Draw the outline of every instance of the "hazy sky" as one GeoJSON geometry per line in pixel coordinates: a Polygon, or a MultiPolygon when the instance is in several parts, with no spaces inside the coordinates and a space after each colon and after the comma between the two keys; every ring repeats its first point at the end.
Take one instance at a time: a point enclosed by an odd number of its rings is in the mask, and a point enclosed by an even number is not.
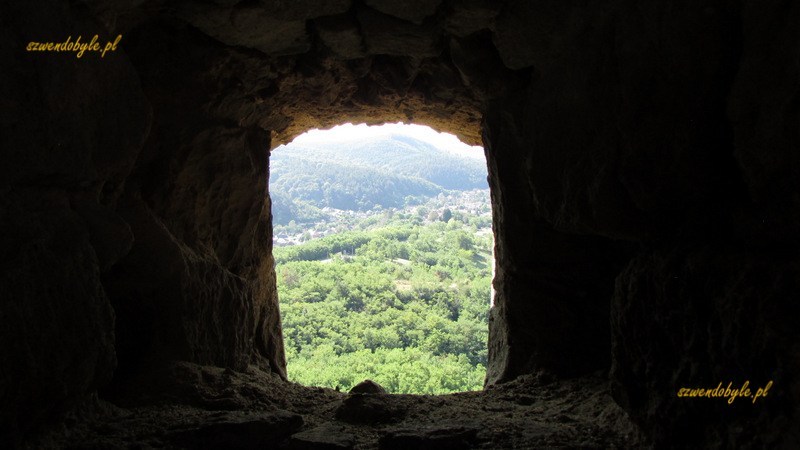
{"type": "Polygon", "coordinates": [[[354,125],[350,123],[334,127],[328,130],[311,130],[298,136],[289,145],[293,143],[304,145],[319,145],[328,142],[345,142],[392,134],[403,134],[426,142],[443,150],[457,154],[478,159],[484,159],[483,147],[477,146],[470,146],[462,142],[454,135],[447,133],[440,133],[427,126],[399,123],[376,126],[368,126],[364,124],[354,125]]]}

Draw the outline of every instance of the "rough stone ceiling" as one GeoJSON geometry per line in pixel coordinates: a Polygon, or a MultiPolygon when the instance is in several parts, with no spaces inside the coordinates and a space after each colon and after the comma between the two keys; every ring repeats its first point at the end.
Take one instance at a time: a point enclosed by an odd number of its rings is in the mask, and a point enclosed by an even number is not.
{"type": "MultiPolygon", "coordinates": [[[[86,2],[113,32],[126,33],[139,27],[156,13],[161,17],[185,22],[220,44],[219,51],[225,54],[218,62],[204,69],[216,79],[228,79],[229,85],[219,86],[218,95],[207,107],[213,114],[226,115],[242,126],[254,126],[273,131],[274,147],[311,128],[325,128],[341,123],[415,122],[453,133],[472,145],[481,145],[480,124],[482,107],[489,99],[502,94],[516,75],[505,67],[492,40],[491,29],[500,7],[499,3],[484,1],[416,1],[412,2],[340,0],[321,2],[304,1],[130,2],[86,2]]],[[[507,48],[509,62],[519,58],[508,38],[499,38],[500,48],[507,48]]]]}

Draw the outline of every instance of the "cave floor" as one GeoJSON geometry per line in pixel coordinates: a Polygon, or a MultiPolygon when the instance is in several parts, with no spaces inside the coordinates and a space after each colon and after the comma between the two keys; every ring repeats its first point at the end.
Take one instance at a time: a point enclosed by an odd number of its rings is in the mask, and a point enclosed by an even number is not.
{"type": "Polygon", "coordinates": [[[177,363],[127,384],[126,389],[106,395],[111,401],[95,398],[79,411],[72,414],[55,430],[40,436],[31,445],[36,447],[82,448],[257,448],[296,449],[527,448],[556,447],[585,448],[633,447],[641,444],[639,434],[623,412],[610,397],[606,380],[599,376],[557,381],[545,375],[529,375],[482,391],[440,395],[351,394],[289,383],[253,367],[242,373],[219,368],[177,363]]]}

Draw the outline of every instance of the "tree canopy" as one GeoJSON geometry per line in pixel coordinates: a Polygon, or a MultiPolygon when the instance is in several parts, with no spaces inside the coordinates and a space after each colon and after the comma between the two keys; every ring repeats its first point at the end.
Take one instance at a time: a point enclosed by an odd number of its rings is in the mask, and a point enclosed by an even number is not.
{"type": "Polygon", "coordinates": [[[489,234],[478,235],[466,223],[456,221],[411,225],[399,221],[377,229],[341,233],[299,245],[275,249],[276,265],[290,380],[305,384],[347,389],[368,377],[381,384],[390,392],[433,394],[480,389],[483,383],[487,358],[488,313],[491,276],[491,238],[489,234]]]}

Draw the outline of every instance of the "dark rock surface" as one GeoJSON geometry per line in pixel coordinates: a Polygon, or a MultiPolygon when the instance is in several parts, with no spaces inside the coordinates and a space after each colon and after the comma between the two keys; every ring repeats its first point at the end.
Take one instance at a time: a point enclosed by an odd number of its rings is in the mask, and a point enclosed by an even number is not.
{"type": "MultiPolygon", "coordinates": [[[[328,389],[305,387],[286,382],[253,366],[241,372],[201,366],[183,362],[169,373],[162,373],[158,378],[168,382],[159,398],[130,398],[123,409],[97,400],[61,427],[39,435],[28,443],[35,448],[125,448],[131,446],[146,448],[252,448],[270,438],[270,443],[257,448],[335,449],[422,448],[614,448],[639,446],[642,442],[638,431],[611,398],[604,378],[590,376],[563,382],[546,376],[526,376],[481,392],[471,392],[439,396],[401,395],[351,395],[328,389]],[[337,419],[337,406],[348,397],[368,398],[405,411],[404,415],[391,422],[371,423],[353,423],[337,419]],[[521,405],[515,399],[525,395],[535,399],[530,405],[521,405]],[[233,410],[219,405],[240,405],[233,410]]],[[[153,381],[139,380],[145,387],[153,381]]]]}
{"type": "MultiPolygon", "coordinates": [[[[35,440],[88,406],[107,401],[133,409],[123,420],[112,407],[94,407],[115,446],[164,444],[165,427],[191,421],[197,431],[214,421],[207,411],[237,411],[247,424],[259,410],[314,411],[305,428],[333,421],[337,410],[348,420],[364,424],[369,411],[382,413],[400,438],[443,414],[435,399],[356,394],[347,398],[300,389],[288,396],[304,407],[286,408],[253,400],[258,383],[285,383],[285,363],[271,247],[271,216],[268,192],[269,150],[310,128],[353,122],[413,121],[456,134],[470,143],[485,145],[494,214],[496,268],[485,398],[480,418],[503,429],[478,430],[474,446],[611,446],[631,443],[592,425],[565,403],[539,421],[517,420],[520,408],[537,409],[554,391],[541,384],[515,384],[515,396],[495,408],[492,390],[541,370],[559,379],[610,370],[614,397],[655,446],[797,446],[800,392],[796,296],[800,248],[800,95],[798,89],[800,4],[783,1],[685,1],[533,2],[520,0],[318,1],[117,1],[15,0],[0,4],[0,157],[0,445],[11,447],[35,440]],[[772,397],[750,406],[677,398],[680,387],[713,387],[724,381],[774,384],[772,397]],[[28,43],[97,35],[101,42],[123,34],[119,49],[106,55],[24,51],[28,43]],[[134,432],[113,428],[128,421],[134,432]]],[[[102,433],[83,429],[82,434],[48,434],[80,446],[80,435],[104,448],[102,433]]],[[[467,407],[457,410],[441,429],[469,428],[467,407]]],[[[386,424],[377,423],[356,440],[375,446],[386,424]]],[[[426,441],[424,432],[405,437],[426,441]]]]}
{"type": "Polygon", "coordinates": [[[347,427],[338,425],[334,423],[327,423],[317,427],[294,434],[291,439],[291,448],[300,449],[325,450],[344,450],[353,448],[355,444],[356,440],[352,433],[347,431],[347,427]]]}
{"type": "Polygon", "coordinates": [[[273,411],[258,413],[223,413],[213,414],[196,427],[171,433],[167,438],[171,444],[181,447],[192,448],[212,448],[261,449],[271,447],[274,443],[283,441],[302,426],[303,421],[301,416],[283,411],[273,411]]]}
{"type": "Polygon", "coordinates": [[[387,393],[385,389],[377,383],[371,380],[364,380],[356,385],[350,389],[349,394],[385,394],[387,393]]]}
{"type": "Polygon", "coordinates": [[[402,2],[391,0],[364,0],[367,5],[379,11],[397,18],[417,24],[421,24],[425,18],[432,16],[436,11],[437,7],[442,3],[442,0],[413,0],[402,2]]]}
{"type": "MultiPolygon", "coordinates": [[[[765,258],[756,248],[745,249],[707,245],[695,247],[680,245],[667,249],[655,249],[634,259],[618,279],[612,320],[614,396],[644,428],[652,430],[656,441],[670,441],[680,445],[712,445],[729,439],[734,447],[778,445],[782,424],[793,422],[790,387],[795,384],[800,365],[796,357],[780,357],[794,353],[792,347],[800,335],[794,323],[800,309],[791,297],[800,286],[800,267],[790,256],[765,258]],[[664,386],[675,385],[673,395],[677,395],[678,387],[698,387],[715,388],[719,384],[740,387],[748,380],[753,394],[771,381],[780,390],[768,393],[768,399],[740,398],[729,404],[723,399],[678,399],[679,403],[660,401],[649,393],[664,386]],[[769,440],[747,433],[731,436],[721,436],[730,427],[741,429],[760,429],[769,440]],[[667,436],[676,429],[685,430],[678,436],[667,436]],[[639,339],[631,340],[624,337],[633,332],[639,339]],[[696,380],[709,380],[700,387],[696,380]],[[648,357],[658,351],[658,360],[648,357]],[[655,311],[669,311],[662,315],[655,311]]],[[[797,439],[797,428],[789,432],[784,438],[797,439]]]]}
{"type": "Polygon", "coordinates": [[[356,424],[368,424],[389,423],[396,422],[403,419],[407,413],[407,409],[403,403],[396,401],[397,397],[386,394],[352,394],[342,400],[342,404],[336,409],[336,417],[343,421],[356,424]]]}
{"type": "Polygon", "coordinates": [[[431,426],[420,429],[401,429],[391,431],[380,439],[379,448],[388,450],[417,449],[423,450],[444,449],[450,450],[472,448],[477,446],[476,441],[478,429],[464,426],[442,427],[431,426]]]}

